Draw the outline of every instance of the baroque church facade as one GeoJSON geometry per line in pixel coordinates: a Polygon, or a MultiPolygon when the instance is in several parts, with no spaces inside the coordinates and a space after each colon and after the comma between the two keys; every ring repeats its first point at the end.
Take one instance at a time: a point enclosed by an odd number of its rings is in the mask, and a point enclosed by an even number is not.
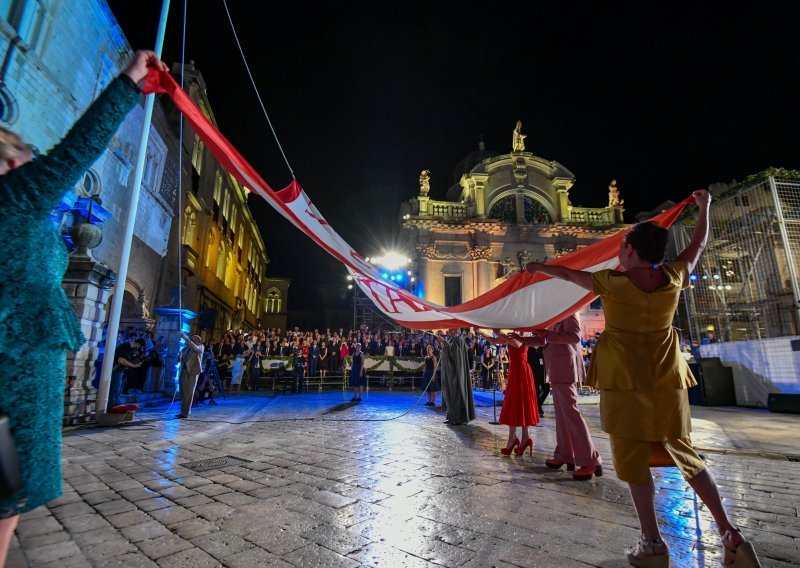
{"type": "MultiPolygon", "coordinates": [[[[575,175],[560,163],[537,156],[525,149],[525,135],[519,121],[513,133],[511,151],[505,155],[486,151],[482,141],[478,151],[467,156],[456,166],[455,183],[449,188],[445,201],[430,199],[430,171],[421,171],[419,195],[401,204],[400,213],[401,241],[411,257],[415,274],[413,291],[420,297],[446,307],[463,303],[487,292],[521,269],[528,262],[555,258],[613,235],[626,226],[623,218],[624,210],[615,181],[610,182],[607,206],[594,208],[573,206],[568,194],[575,181],[575,175]]],[[[604,328],[602,311],[598,301],[583,309],[580,315],[583,336],[588,339],[604,328]]]]}

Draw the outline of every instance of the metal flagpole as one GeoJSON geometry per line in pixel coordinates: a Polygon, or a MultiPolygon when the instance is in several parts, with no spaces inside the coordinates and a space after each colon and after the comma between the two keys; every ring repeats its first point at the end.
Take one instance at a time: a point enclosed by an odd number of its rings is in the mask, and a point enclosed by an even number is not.
{"type": "MultiPolygon", "coordinates": [[[[110,381],[112,369],[114,365],[114,354],[118,332],[130,254],[145,163],[147,145],[151,124],[155,95],[151,94],[146,97],[144,119],[140,139],[133,185],[131,191],[120,261],[105,342],[105,353],[95,407],[96,416],[105,414],[109,396],[110,381]]],[[[163,0],[154,51],[160,60],[163,45],[170,0],[163,0]]]]}

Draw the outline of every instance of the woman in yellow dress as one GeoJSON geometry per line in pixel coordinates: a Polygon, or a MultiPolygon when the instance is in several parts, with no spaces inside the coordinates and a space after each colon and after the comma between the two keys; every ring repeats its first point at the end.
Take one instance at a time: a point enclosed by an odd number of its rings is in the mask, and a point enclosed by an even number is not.
{"type": "Polygon", "coordinates": [[[637,224],[623,239],[619,250],[620,272],[605,269],[594,273],[530,262],[525,268],[531,273],[540,272],[575,284],[596,293],[602,299],[607,328],[596,344],[586,382],[601,391],[600,411],[602,427],[609,435],[617,477],[628,483],[641,528],[641,539],[626,552],[629,564],[640,568],[669,567],[669,551],[660,534],[654,506],[655,487],[650,472],[651,455],[668,455],[713,515],[723,542],[723,566],[760,567],[752,546],[730,520],[720,498],[716,484],[692,446],[690,438],[691,424],[687,389],[697,384],[687,364],[680,354],[679,338],[671,325],[681,290],[689,285],[689,276],[707,242],[710,194],[701,189],[692,194],[700,209],[696,228],[689,246],[671,263],[664,262],[669,231],[651,222],[637,224]]]}

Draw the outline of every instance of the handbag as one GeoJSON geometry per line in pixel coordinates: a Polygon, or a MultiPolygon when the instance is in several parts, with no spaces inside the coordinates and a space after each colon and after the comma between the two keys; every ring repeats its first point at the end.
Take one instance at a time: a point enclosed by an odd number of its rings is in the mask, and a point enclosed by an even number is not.
{"type": "Polygon", "coordinates": [[[7,499],[19,492],[24,488],[16,446],[11,431],[9,417],[0,413],[0,499],[7,499]]]}

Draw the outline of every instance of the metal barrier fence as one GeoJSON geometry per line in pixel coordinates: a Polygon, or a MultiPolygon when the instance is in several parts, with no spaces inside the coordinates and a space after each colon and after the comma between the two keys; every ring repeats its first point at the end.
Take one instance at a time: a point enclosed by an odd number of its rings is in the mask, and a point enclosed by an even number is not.
{"type": "MultiPolygon", "coordinates": [[[[709,243],[691,277],[693,282],[683,293],[676,324],[684,333],[684,339],[697,343],[759,339],[795,335],[800,331],[800,291],[798,284],[800,253],[800,173],[787,172],[789,179],[775,175],[762,175],[726,193],[711,206],[709,243]]],[[[690,242],[696,219],[688,219],[673,225],[672,232],[675,251],[680,251],[690,242]]]]}

